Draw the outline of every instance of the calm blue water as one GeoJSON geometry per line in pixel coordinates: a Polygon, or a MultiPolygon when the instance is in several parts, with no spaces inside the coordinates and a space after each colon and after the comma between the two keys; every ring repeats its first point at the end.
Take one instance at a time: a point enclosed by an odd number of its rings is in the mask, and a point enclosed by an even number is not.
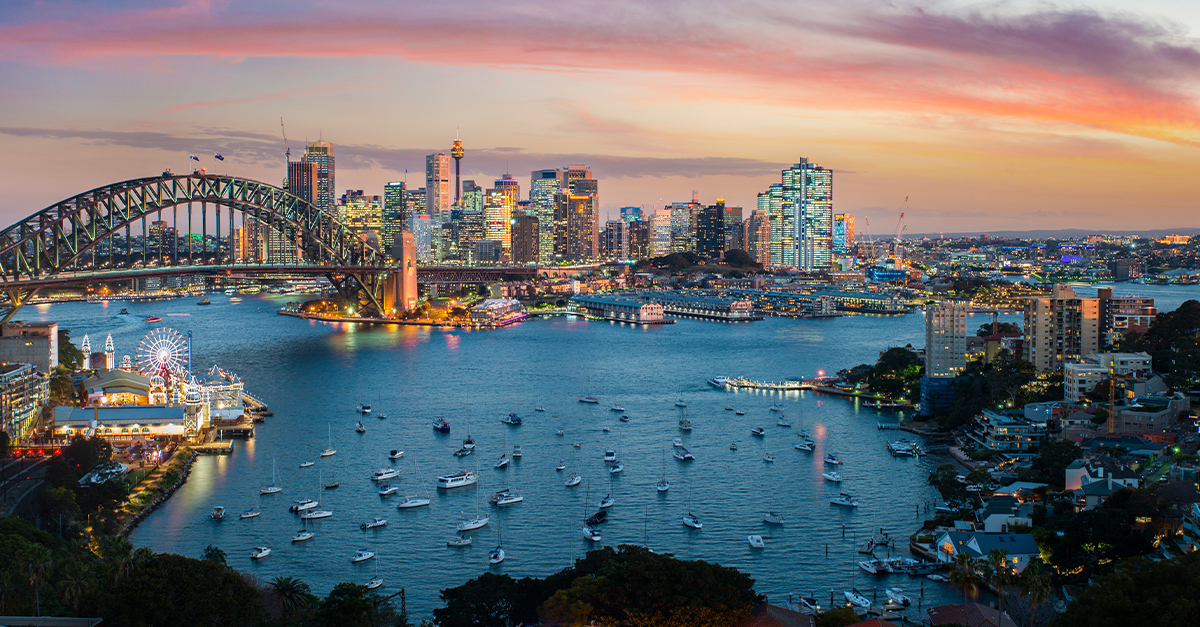
{"type": "MultiPolygon", "coordinates": [[[[915,598],[924,588],[924,605],[953,601],[955,593],[942,585],[897,574],[877,579],[858,569],[855,548],[877,525],[905,538],[922,521],[916,506],[936,497],[924,478],[944,458],[890,458],[883,443],[898,432],[876,430],[880,415],[839,398],[721,391],[704,383],[715,374],[770,379],[800,378],[875,361],[882,348],[923,343],[923,316],[857,316],[824,320],[776,319],[738,325],[686,320],[653,329],[556,317],[486,332],[405,327],[379,328],[311,322],[276,315],[285,297],[253,297],[236,304],[216,295],[210,307],[196,307],[196,298],[155,303],[67,304],[26,309],[21,318],[59,321],[78,343],[87,332],[97,348],[111,332],[119,356],[135,354],[137,343],[150,327],[140,319],[153,313],[182,333],[193,332],[196,370],[217,364],[242,376],[248,391],[267,402],[275,413],[250,441],[237,441],[234,455],[199,459],[186,485],[134,532],[133,544],[197,557],[209,543],[225,549],[233,566],[265,578],[298,575],[323,594],[339,581],[364,582],[377,572],[387,579],[383,592],[406,588],[410,612],[421,618],[440,605],[437,593],[488,570],[487,555],[501,533],[508,559],[494,570],[517,576],[543,576],[562,569],[587,550],[579,525],[610,489],[618,502],[603,527],[604,544],[647,542],[656,550],[737,567],[757,579],[757,589],[779,603],[790,593],[814,594],[823,600],[855,585],[870,597],[872,588],[899,585],[915,598]],[[380,498],[369,474],[385,465],[399,468],[401,493],[432,497],[431,507],[398,512],[394,497],[380,498]],[[303,496],[316,498],[335,515],[312,525],[317,537],[298,546],[289,539],[302,525],[286,507],[303,496]],[[489,508],[494,522],[476,533],[473,548],[446,548],[458,520],[489,508]],[[479,487],[437,491],[435,477],[464,467],[481,472],[479,487]],[[487,495],[507,486],[524,495],[525,501],[499,512],[485,504],[487,495]],[[844,458],[841,487],[823,481],[821,455],[828,450],[844,458]],[[356,403],[365,401],[389,419],[363,418],[367,433],[355,434],[356,403]],[[698,460],[686,465],[671,459],[670,439],[680,435],[698,460]],[[521,444],[525,457],[502,471],[491,468],[495,458],[521,444]],[[842,489],[861,499],[856,512],[830,505],[827,500],[842,489]],[[615,448],[627,470],[612,477],[601,460],[604,449],[615,448]],[[477,453],[462,460],[453,457],[469,422],[477,453]],[[694,432],[678,432],[675,401],[682,393],[694,432]],[[792,449],[802,426],[818,441],[818,451],[807,453],[792,449]],[[269,481],[274,460],[284,493],[259,497],[258,488],[269,481]],[[767,407],[782,402],[793,428],[777,427],[767,407]],[[454,427],[450,435],[437,434],[430,426],[434,415],[445,415],[454,427]],[[349,558],[360,547],[377,551],[378,559],[353,566],[349,558]],[[687,530],[679,518],[690,509],[706,523],[702,530],[687,530]],[[787,525],[773,529],[760,521],[768,509],[784,515],[787,525]],[[363,533],[358,526],[377,515],[389,519],[388,527],[363,533]],[[275,550],[266,560],[251,562],[250,548],[265,544],[275,550]],[[525,417],[525,426],[512,428],[498,420],[511,411],[525,417]],[[220,523],[207,518],[212,506],[224,505],[232,515],[220,523]],[[572,470],[585,476],[584,485],[567,489],[561,482],[572,470]],[[621,424],[607,404],[622,403],[633,421],[621,424]],[[335,474],[342,487],[326,492],[317,481],[335,474]],[[746,535],[763,534],[767,548],[751,550],[746,535]],[[653,488],[663,471],[673,487],[664,495],[653,488]],[[236,514],[258,505],[263,514],[242,522],[236,514]],[[577,403],[579,394],[599,396],[601,406],[577,403]],[[330,432],[337,456],[321,459],[330,432]],[[405,449],[404,460],[388,462],[387,451],[405,449]],[[748,435],[755,425],[768,430],[765,439],[748,435]],[[743,417],[723,409],[727,404],[747,412],[743,417]],[[561,458],[569,463],[562,474],[553,468],[561,458]],[[317,460],[313,468],[298,468],[303,460],[317,460]]],[[[978,315],[969,329],[990,320],[978,315]]]]}

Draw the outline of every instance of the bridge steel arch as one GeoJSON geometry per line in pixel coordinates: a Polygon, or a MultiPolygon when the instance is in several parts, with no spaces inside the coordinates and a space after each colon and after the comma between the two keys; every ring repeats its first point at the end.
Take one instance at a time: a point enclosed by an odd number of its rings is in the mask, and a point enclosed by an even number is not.
{"type": "MultiPolygon", "coordinates": [[[[387,265],[382,253],[362,241],[357,234],[309,202],[270,184],[231,176],[206,174],[174,175],[168,172],[160,176],[135,179],[98,187],[55,204],[0,231],[0,295],[8,300],[0,303],[0,311],[7,309],[1,322],[6,322],[39,290],[46,279],[67,274],[77,275],[81,282],[104,279],[103,269],[97,266],[94,251],[100,243],[135,222],[149,220],[169,208],[192,203],[215,204],[218,236],[221,207],[261,221],[297,240],[309,261],[329,268],[326,273],[344,294],[356,284],[358,290],[366,295],[369,304],[382,312],[376,293],[377,276],[366,277],[366,272],[355,272],[355,268],[376,268],[387,265]]],[[[178,266],[180,260],[176,256],[171,260],[178,266]]]]}

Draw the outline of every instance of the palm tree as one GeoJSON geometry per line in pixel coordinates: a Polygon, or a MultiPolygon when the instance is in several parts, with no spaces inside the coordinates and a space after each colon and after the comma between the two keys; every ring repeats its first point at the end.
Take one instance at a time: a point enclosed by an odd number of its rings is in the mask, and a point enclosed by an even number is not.
{"type": "Polygon", "coordinates": [[[1049,597],[1052,585],[1051,575],[1041,560],[1034,558],[1022,572],[1018,580],[1018,584],[1023,593],[1031,596],[1034,605],[1039,604],[1049,597]]]}
{"type": "Polygon", "coordinates": [[[78,616],[80,602],[86,591],[91,581],[89,567],[78,562],[72,562],[63,568],[60,579],[56,587],[62,599],[64,605],[72,607],[76,616],[78,616]]]}
{"type": "Polygon", "coordinates": [[[40,616],[40,591],[54,566],[52,552],[47,548],[40,545],[32,545],[24,550],[20,560],[20,567],[33,590],[35,595],[35,616],[40,616]]]}
{"type": "Polygon", "coordinates": [[[961,588],[964,595],[964,605],[968,599],[968,594],[976,591],[980,580],[975,561],[970,555],[964,552],[958,552],[956,556],[948,578],[955,588],[961,588]]]}
{"type": "Polygon", "coordinates": [[[135,565],[146,565],[154,558],[155,554],[153,550],[147,547],[140,547],[134,551],[131,558],[131,562],[135,565]]]}
{"type": "Polygon", "coordinates": [[[133,546],[127,539],[119,535],[105,537],[100,544],[101,557],[111,565],[114,583],[118,581],[128,570],[132,562],[133,546]]]}
{"type": "Polygon", "coordinates": [[[316,602],[317,597],[311,593],[310,585],[297,578],[293,577],[275,577],[268,584],[278,596],[283,607],[285,618],[289,618],[297,613],[307,609],[316,602]]]}
{"type": "Polygon", "coordinates": [[[989,584],[996,588],[998,595],[998,610],[1003,613],[1003,601],[1004,587],[1011,583],[1012,571],[1007,562],[1008,551],[1000,548],[992,548],[985,559],[984,570],[989,584]]]}
{"type": "Polygon", "coordinates": [[[18,586],[18,581],[13,571],[9,570],[0,571],[0,611],[6,612],[14,594],[18,586]]]}

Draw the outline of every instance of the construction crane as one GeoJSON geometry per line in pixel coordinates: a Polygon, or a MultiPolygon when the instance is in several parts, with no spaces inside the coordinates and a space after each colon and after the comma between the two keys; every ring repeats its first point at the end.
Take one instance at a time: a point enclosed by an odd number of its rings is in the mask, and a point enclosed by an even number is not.
{"type": "Polygon", "coordinates": [[[869,217],[864,216],[864,223],[866,232],[866,236],[868,243],[870,254],[873,258],[877,256],[869,223],[869,217]]]}
{"type": "Polygon", "coordinates": [[[280,122],[283,139],[285,143],[285,163],[283,183],[282,187],[285,189],[289,188],[289,177],[290,149],[286,137],[286,131],[283,119],[281,116],[280,122]]]}
{"type": "Polygon", "coordinates": [[[898,219],[895,236],[892,242],[891,241],[890,253],[893,256],[897,255],[901,240],[903,231],[907,229],[904,223],[905,209],[907,209],[908,201],[908,196],[906,196],[898,219]]]}

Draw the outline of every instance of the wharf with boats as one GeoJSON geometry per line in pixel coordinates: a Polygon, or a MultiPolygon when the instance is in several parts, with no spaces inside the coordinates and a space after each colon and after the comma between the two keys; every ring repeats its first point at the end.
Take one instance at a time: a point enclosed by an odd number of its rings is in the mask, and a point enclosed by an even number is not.
{"type": "Polygon", "coordinates": [[[888,398],[827,385],[822,385],[818,379],[806,380],[788,380],[775,382],[757,381],[741,377],[717,377],[709,378],[708,383],[714,387],[725,389],[759,389],[771,391],[806,391],[864,400],[863,407],[885,410],[904,410],[911,409],[915,406],[908,403],[899,402],[888,398]]]}

